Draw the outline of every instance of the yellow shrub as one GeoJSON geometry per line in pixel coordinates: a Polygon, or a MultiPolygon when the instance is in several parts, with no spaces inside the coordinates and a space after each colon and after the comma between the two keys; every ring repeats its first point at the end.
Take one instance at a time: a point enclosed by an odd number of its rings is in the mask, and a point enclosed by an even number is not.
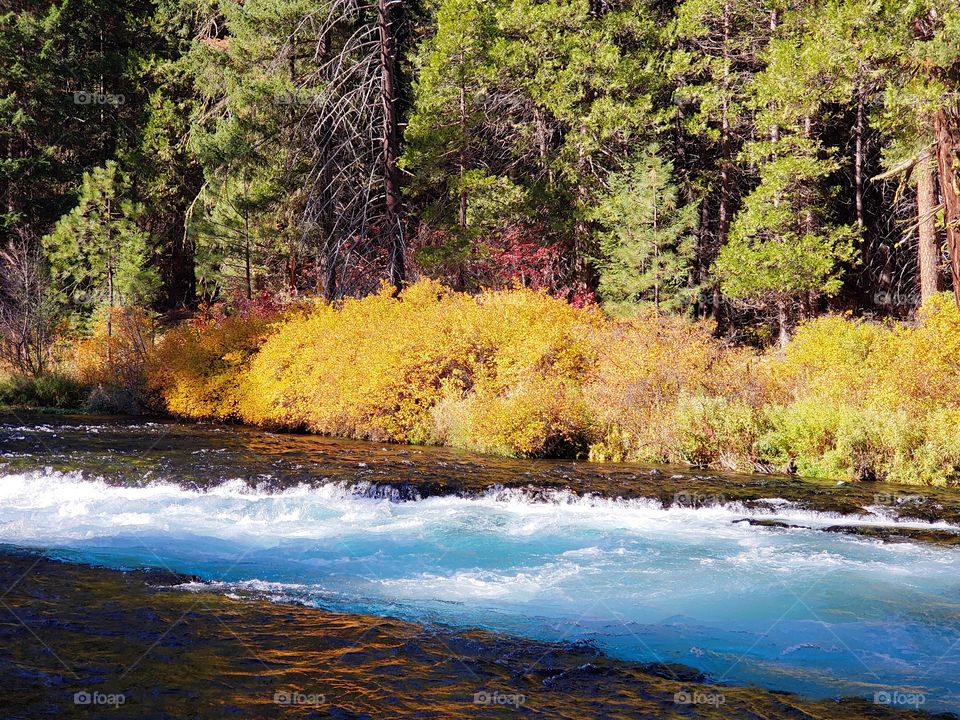
{"type": "Polygon", "coordinates": [[[781,356],[774,354],[770,363],[771,389],[784,401],[815,396],[831,402],[863,402],[878,379],[872,356],[877,347],[890,342],[891,332],[876,324],[853,320],[843,316],[831,315],[801,325],[781,356]]]}
{"type": "Polygon", "coordinates": [[[754,441],[758,426],[754,409],[745,403],[734,401],[724,397],[681,396],[674,413],[675,433],[675,447],[671,449],[670,460],[683,462],[699,467],[717,467],[734,471],[749,471],[753,469],[754,441]]]}
{"type": "MultiPolygon", "coordinates": [[[[175,414],[200,418],[236,418],[249,422],[380,441],[445,444],[516,457],[585,454],[596,460],[665,462],[743,470],[769,466],[813,476],[931,483],[960,482],[960,313],[946,295],[933,298],[913,325],[888,326],[829,315],[803,325],[786,349],[761,353],[724,346],[705,324],[648,315],[616,320],[531,290],[519,289],[468,296],[426,280],[410,286],[398,297],[386,286],[378,294],[333,305],[319,301],[295,308],[276,318],[216,316],[172,328],[148,357],[149,385],[175,414]]],[[[102,341],[76,365],[83,378],[103,377],[102,341]]]]}
{"type": "Polygon", "coordinates": [[[960,408],[960,313],[951,294],[941,293],[928,300],[919,312],[916,325],[902,325],[891,334],[890,341],[878,346],[874,362],[880,369],[879,381],[873,391],[872,402],[885,407],[900,407],[911,405],[923,410],[934,410],[940,407],[960,408]]]}
{"type": "Polygon", "coordinates": [[[894,482],[932,484],[955,484],[960,482],[960,410],[952,409],[942,409],[930,413],[921,427],[915,428],[907,437],[914,441],[905,447],[901,447],[897,457],[898,461],[889,474],[889,479],[894,482]]]}
{"type": "Polygon", "coordinates": [[[266,341],[245,375],[239,414],[247,421],[305,427],[316,432],[379,440],[420,443],[442,442],[512,454],[542,454],[565,443],[582,429],[583,420],[559,418],[558,399],[575,392],[576,379],[590,364],[590,347],[580,326],[601,321],[597,311],[580,310],[536,291],[520,290],[471,296],[446,289],[430,280],[409,286],[397,299],[387,286],[377,295],[348,300],[338,307],[320,303],[286,318],[266,341]]]}
{"type": "Polygon", "coordinates": [[[269,321],[256,317],[221,317],[184,323],[166,333],[148,359],[146,367],[149,390],[158,394],[163,400],[168,411],[176,415],[201,419],[218,419],[237,418],[241,384],[249,359],[260,346],[269,329],[269,321]]]}
{"type": "Polygon", "coordinates": [[[585,449],[589,424],[588,414],[576,386],[557,377],[541,377],[532,376],[499,393],[488,386],[482,386],[459,401],[438,406],[444,412],[448,436],[442,439],[453,445],[478,451],[505,455],[531,457],[569,456],[585,449]]]}
{"type": "Polygon", "coordinates": [[[591,447],[591,458],[597,460],[664,462],[684,462],[676,425],[676,406],[682,397],[725,397],[749,404],[758,403],[763,394],[762,366],[749,351],[726,349],[712,336],[710,327],[705,324],[645,315],[622,321],[609,321],[593,333],[592,341],[597,349],[598,363],[588,377],[584,391],[587,403],[594,411],[598,425],[597,439],[591,447]]]}
{"type": "Polygon", "coordinates": [[[156,318],[149,312],[140,308],[115,308],[104,313],[94,325],[91,335],[75,342],[70,350],[69,367],[72,376],[84,386],[100,385],[137,392],[141,390],[145,381],[145,362],[152,351],[158,328],[156,318]]]}

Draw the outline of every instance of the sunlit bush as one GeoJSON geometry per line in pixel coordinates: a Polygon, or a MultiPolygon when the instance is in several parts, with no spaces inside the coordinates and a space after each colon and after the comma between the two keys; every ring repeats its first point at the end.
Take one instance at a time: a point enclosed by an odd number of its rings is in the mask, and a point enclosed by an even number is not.
{"type": "Polygon", "coordinates": [[[91,386],[103,385],[134,390],[142,388],[145,381],[145,364],[152,350],[159,327],[155,316],[147,310],[134,307],[105,310],[93,325],[90,335],[75,342],[72,347],[70,364],[74,377],[84,385],[91,386]]]}
{"type": "Polygon", "coordinates": [[[793,400],[814,397],[833,402],[863,402],[876,382],[878,370],[873,355],[877,347],[890,342],[891,332],[880,325],[854,320],[838,315],[820,317],[801,326],[782,354],[773,352],[770,362],[770,389],[777,400],[788,402],[793,400]]]}
{"type": "Polygon", "coordinates": [[[717,467],[729,470],[750,471],[754,464],[754,440],[760,426],[754,408],[743,402],[729,399],[725,397],[682,396],[677,405],[674,416],[676,440],[675,454],[678,460],[699,467],[717,467]]]}
{"type": "Polygon", "coordinates": [[[588,364],[589,346],[578,326],[600,321],[597,312],[577,309],[542,293],[521,290],[470,297],[425,280],[408,288],[398,299],[388,290],[360,300],[348,300],[336,308],[322,303],[288,316],[264,344],[246,375],[240,415],[251,422],[304,427],[316,432],[379,440],[421,443],[445,443],[515,455],[542,455],[568,443],[583,431],[584,422],[567,416],[575,400],[566,401],[568,393],[576,394],[576,380],[588,364]]]}
{"type": "Polygon", "coordinates": [[[594,460],[665,462],[685,462],[692,450],[684,445],[682,424],[686,421],[679,406],[683,398],[726,398],[735,403],[756,404],[764,394],[761,362],[750,352],[725,348],[713,337],[710,326],[677,318],[669,319],[650,314],[622,321],[607,320],[591,337],[599,362],[586,374],[584,393],[596,419],[596,438],[589,453],[594,460]]]}
{"type": "Polygon", "coordinates": [[[238,417],[238,407],[242,399],[240,389],[249,360],[261,346],[269,329],[269,319],[257,315],[227,316],[212,314],[198,317],[167,332],[151,354],[146,365],[148,390],[160,396],[168,411],[176,415],[201,419],[213,418],[222,419],[238,417]]]}
{"type": "Polygon", "coordinates": [[[960,313],[951,294],[941,293],[932,298],[920,309],[916,325],[901,325],[891,332],[890,342],[879,344],[874,353],[874,364],[881,368],[879,381],[873,392],[873,402],[888,407],[912,406],[921,411],[960,407],[960,313]]]}
{"type": "Polygon", "coordinates": [[[771,358],[771,389],[780,401],[764,409],[771,429],[758,441],[758,455],[776,465],[792,465],[801,475],[861,479],[886,479],[899,482],[943,483],[954,480],[960,460],[957,419],[960,406],[960,314],[951,295],[939,294],[926,303],[913,324],[883,325],[834,316],[822,317],[801,327],[782,356],[771,358]]]}
{"type": "MultiPolygon", "coordinates": [[[[743,471],[759,468],[792,471],[808,476],[932,483],[957,482],[960,475],[960,315],[949,296],[933,298],[914,324],[884,325],[828,315],[803,325],[786,349],[760,353],[726,346],[714,337],[710,325],[648,315],[612,320],[594,307],[578,308],[541,292],[520,289],[465,295],[424,280],[395,297],[391,289],[333,305],[318,301],[271,313],[208,314],[168,331],[148,357],[149,386],[174,414],[199,418],[231,418],[257,424],[380,441],[442,444],[513,456],[588,456],[594,460],[678,463],[743,471]]],[[[99,360],[83,376],[95,378],[99,360]]]]}

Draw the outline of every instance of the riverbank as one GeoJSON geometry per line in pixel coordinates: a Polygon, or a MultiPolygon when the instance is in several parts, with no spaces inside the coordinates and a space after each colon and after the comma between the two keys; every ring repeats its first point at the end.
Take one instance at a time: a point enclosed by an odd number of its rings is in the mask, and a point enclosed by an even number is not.
{"type": "Polygon", "coordinates": [[[746,522],[775,531],[801,527],[802,522],[774,516],[778,513],[824,516],[816,530],[872,536],[886,542],[913,541],[947,545],[956,545],[960,535],[948,526],[960,527],[960,489],[949,487],[920,488],[875,482],[844,483],[830,480],[770,474],[705,473],[677,466],[651,466],[540,459],[509,459],[450,448],[384,445],[298,433],[268,432],[252,427],[202,422],[184,423],[161,417],[132,419],[127,416],[21,413],[0,415],[0,432],[7,455],[1,465],[8,474],[35,471],[39,457],[45,467],[69,477],[75,474],[92,479],[108,475],[113,482],[134,486],[173,479],[189,487],[208,490],[232,476],[271,492],[286,492],[300,487],[337,486],[345,493],[400,502],[446,497],[515,499],[534,503],[648,503],[666,509],[730,508],[730,522],[746,522]]]}
{"type": "Polygon", "coordinates": [[[650,316],[613,320],[594,307],[578,308],[543,294],[518,289],[467,296],[421,281],[395,299],[389,291],[336,305],[311,303],[232,314],[211,312],[161,333],[128,320],[108,339],[99,334],[77,345],[69,367],[74,379],[97,390],[99,406],[128,406],[134,393],[150,405],[182,418],[223,420],[380,442],[452,446],[500,456],[588,458],[597,461],[627,461],[748,472],[786,472],[808,477],[931,485],[953,484],[960,474],[960,312],[947,295],[935,297],[912,324],[877,324],[831,315],[803,325],[786,348],[760,352],[721,344],[706,324],[650,316]]]}

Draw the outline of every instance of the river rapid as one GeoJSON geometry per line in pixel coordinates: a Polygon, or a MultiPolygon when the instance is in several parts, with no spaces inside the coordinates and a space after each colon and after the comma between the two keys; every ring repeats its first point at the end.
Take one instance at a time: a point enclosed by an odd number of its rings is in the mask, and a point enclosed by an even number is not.
{"type": "MultiPolygon", "coordinates": [[[[239,633],[256,607],[267,634],[283,611],[350,619],[368,629],[387,617],[409,645],[395,661],[418,664],[430,652],[444,655],[437,633],[473,663],[513,647],[528,666],[541,654],[561,674],[590,665],[638,675],[592,691],[591,706],[640,717],[642,677],[665,698],[645,710],[653,717],[729,711],[741,693],[760,688],[797,694],[799,703],[858,697],[870,711],[956,711],[960,703],[960,495],[951,490],[813,482],[781,477],[707,476],[673,468],[493,459],[444,449],[385,446],[222,426],[90,417],[4,416],[0,429],[0,537],[10,569],[23,566],[38,584],[67,573],[70,587],[125,585],[124,599],[143,608],[202,600],[206,605],[228,603],[239,633]]],[[[520,682],[514,674],[497,679],[500,689],[479,685],[463,671],[463,689],[489,693],[471,707],[433,698],[447,710],[432,716],[471,716],[477,712],[532,712],[540,694],[564,692],[520,682]]],[[[314,705],[318,715],[352,717],[375,711],[353,701],[342,706],[314,705]]],[[[307,710],[282,699],[260,704],[255,716],[307,710]]],[[[281,640],[246,639],[261,652],[282,652],[281,640]]],[[[129,610],[122,618],[128,632],[146,641],[129,610]]],[[[52,632],[45,645],[84,644],[52,632]]],[[[38,614],[27,596],[11,613],[38,614]]],[[[412,671],[409,681],[419,688],[424,679],[412,671]]]]}

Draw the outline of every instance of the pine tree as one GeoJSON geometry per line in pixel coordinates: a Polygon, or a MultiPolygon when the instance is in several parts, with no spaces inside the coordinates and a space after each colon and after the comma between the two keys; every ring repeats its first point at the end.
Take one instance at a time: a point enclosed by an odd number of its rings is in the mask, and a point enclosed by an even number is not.
{"type": "MultiPolygon", "coordinates": [[[[158,276],[150,263],[148,237],[136,224],[141,210],[127,198],[128,184],[114,161],[110,161],[84,175],[78,205],[61,219],[51,233],[43,238],[43,245],[55,287],[61,301],[71,309],[81,324],[88,320],[94,311],[105,306],[109,311],[118,306],[138,304],[149,305],[158,290],[158,276]]],[[[108,333],[111,328],[108,313],[108,333]]]]}
{"type": "MultiPolygon", "coordinates": [[[[687,169],[689,192],[703,197],[704,221],[700,223],[697,274],[706,282],[709,266],[728,239],[731,223],[745,179],[750,170],[737,163],[739,153],[754,131],[754,109],[750,102],[749,85],[761,67],[760,55],[771,38],[771,14],[776,8],[769,0],[685,0],[677,9],[673,29],[674,50],[670,62],[670,77],[677,85],[674,95],[684,136],[679,140],[693,158],[693,166],[687,169]]],[[[719,285],[711,279],[713,312],[718,321],[723,320],[719,285]]]]}
{"type": "Polygon", "coordinates": [[[941,233],[946,237],[954,294],[960,303],[960,162],[960,103],[956,100],[958,89],[956,69],[960,63],[960,12],[955,3],[940,1],[902,3],[891,0],[883,5],[877,34],[882,34],[885,49],[882,80],[885,93],[882,110],[874,117],[874,125],[889,139],[883,153],[887,171],[879,177],[895,177],[916,182],[916,216],[909,230],[916,229],[919,291],[924,299],[940,287],[941,233]],[[944,198],[942,213],[938,195],[944,198]]]}
{"type": "MultiPolygon", "coordinates": [[[[479,233],[477,212],[471,213],[471,196],[483,195],[493,177],[479,168],[479,162],[491,138],[484,128],[485,117],[497,111],[489,89],[493,84],[490,63],[490,48],[495,35],[495,4],[482,0],[443,0],[437,9],[435,34],[421,44],[415,58],[418,75],[414,85],[414,104],[404,136],[406,144],[401,167],[413,174],[408,182],[410,193],[424,209],[426,228],[439,228],[448,237],[443,245],[420,253],[419,259],[429,265],[454,263],[463,266],[473,250],[472,241],[479,233]]],[[[464,283],[461,271],[459,285],[464,283]]]]}
{"type": "Polygon", "coordinates": [[[599,289],[606,308],[616,312],[627,312],[638,307],[651,306],[658,315],[664,312],[678,312],[688,308],[696,292],[689,284],[690,269],[695,250],[695,242],[691,231],[695,225],[697,209],[695,204],[679,207],[678,190],[672,179],[673,164],[661,159],[657,146],[650,146],[627,170],[610,176],[608,189],[590,215],[603,230],[599,235],[600,258],[595,262],[600,276],[599,289]]]}
{"type": "Polygon", "coordinates": [[[819,295],[834,295],[840,290],[843,264],[853,260],[857,228],[832,221],[828,213],[834,190],[828,185],[830,176],[840,168],[834,148],[825,147],[817,133],[832,84],[818,82],[831,63],[827,47],[809,40],[806,23],[818,21],[806,11],[786,14],[784,24],[765,52],[767,67],[752,80],[751,88],[758,111],[757,125],[767,139],[753,141],[744,150],[745,159],[759,168],[759,184],[746,196],[731,229],[730,243],[720,251],[715,267],[725,295],[775,314],[779,341],[785,343],[798,313],[810,314],[819,295]]]}

